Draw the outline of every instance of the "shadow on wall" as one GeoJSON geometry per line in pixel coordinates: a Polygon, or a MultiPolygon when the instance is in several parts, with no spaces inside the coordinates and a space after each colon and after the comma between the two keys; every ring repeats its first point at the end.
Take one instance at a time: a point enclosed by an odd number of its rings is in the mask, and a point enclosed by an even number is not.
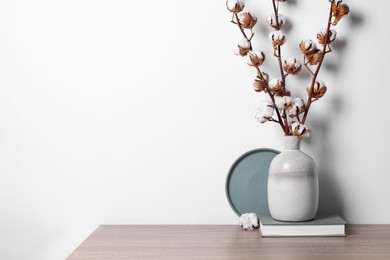
{"type": "Polygon", "coordinates": [[[340,96],[334,98],[330,103],[331,110],[329,110],[326,116],[312,118],[310,127],[317,137],[309,140],[308,145],[315,149],[318,155],[317,168],[318,166],[319,184],[320,185],[319,192],[319,213],[328,214],[338,214],[344,217],[344,204],[341,198],[343,198],[342,193],[342,188],[339,184],[337,175],[341,174],[334,166],[334,157],[336,153],[334,153],[333,144],[334,140],[331,139],[329,134],[331,133],[332,123],[341,112],[343,108],[343,101],[340,96]]]}
{"type": "MultiPolygon", "coordinates": [[[[337,181],[337,175],[341,174],[334,166],[335,153],[332,145],[335,140],[331,140],[329,135],[333,127],[332,122],[338,122],[337,118],[343,110],[344,101],[343,96],[339,95],[330,100],[329,111],[323,116],[310,118],[311,124],[310,126],[314,134],[319,135],[315,139],[315,143],[309,139],[307,143],[318,154],[321,161],[317,163],[318,169],[320,189],[319,209],[319,213],[334,214],[338,214],[344,217],[345,208],[342,195],[343,189],[337,181]]],[[[333,60],[325,61],[323,69],[329,71],[337,78],[343,66],[344,56],[349,41],[343,39],[337,40],[335,42],[332,46],[334,51],[333,60]]],[[[349,33],[354,33],[365,23],[364,16],[356,10],[353,10],[347,17],[350,29],[349,33]]],[[[343,86],[337,86],[341,88],[343,86]]]]}

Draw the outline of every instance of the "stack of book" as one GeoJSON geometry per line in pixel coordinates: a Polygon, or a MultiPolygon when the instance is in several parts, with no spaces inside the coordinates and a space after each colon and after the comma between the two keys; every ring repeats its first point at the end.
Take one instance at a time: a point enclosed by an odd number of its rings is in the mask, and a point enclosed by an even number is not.
{"type": "Polygon", "coordinates": [[[301,222],[292,222],[278,221],[269,216],[260,216],[260,231],[262,236],[264,237],[291,236],[346,236],[345,229],[346,222],[340,217],[336,215],[332,215],[330,216],[316,216],[313,220],[301,222]]]}

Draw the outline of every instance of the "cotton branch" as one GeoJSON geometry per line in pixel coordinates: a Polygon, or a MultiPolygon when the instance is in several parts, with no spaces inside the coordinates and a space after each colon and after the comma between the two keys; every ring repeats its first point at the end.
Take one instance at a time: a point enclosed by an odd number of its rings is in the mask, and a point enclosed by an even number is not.
{"type": "MultiPolygon", "coordinates": [[[[285,75],[283,70],[281,54],[281,49],[280,45],[277,45],[276,48],[277,55],[274,55],[277,57],[278,61],[279,68],[281,76],[283,89],[283,94],[285,94],[285,75]]],[[[278,8],[275,3],[275,0],[272,0],[273,7],[276,21],[277,27],[278,28],[282,27],[279,21],[279,17],[278,8]]],[[[279,5],[279,2],[278,3],[279,5]]]]}
{"type": "MultiPolygon", "coordinates": [[[[256,67],[258,74],[257,76],[262,80],[265,82],[265,87],[267,91],[266,92],[268,93],[274,107],[277,115],[278,121],[278,122],[282,128],[282,129],[286,135],[287,134],[289,133],[286,131],[286,127],[283,123],[282,118],[278,109],[275,103],[275,99],[273,94],[272,93],[268,84],[268,81],[264,79],[263,75],[259,67],[256,67]]],[[[288,129],[288,126],[287,127],[288,129]]]]}
{"type": "MultiPolygon", "coordinates": [[[[329,35],[330,29],[332,22],[331,23],[332,17],[332,7],[334,3],[335,0],[331,0],[330,5],[330,9],[328,18],[328,22],[325,34],[325,43],[323,46],[322,54],[320,60],[314,73],[312,77],[311,83],[309,89],[313,89],[315,83],[319,72],[321,68],[324,58],[327,53],[326,49],[328,45],[329,39],[329,35]]],[[[305,110],[302,121],[302,124],[304,124],[307,118],[308,113],[311,105],[313,101],[312,98],[312,91],[309,91],[305,110]]]]}
{"type": "Polygon", "coordinates": [[[329,0],[330,6],[328,21],[326,29],[319,32],[317,35],[318,42],[323,45],[321,49],[317,48],[316,44],[311,40],[303,40],[299,46],[304,56],[304,65],[311,75],[311,80],[308,90],[308,96],[306,104],[301,98],[294,98],[294,104],[286,85],[286,79],[288,75],[295,75],[301,70],[302,64],[294,58],[285,60],[283,66],[281,45],[285,43],[285,36],[280,30],[285,21],[283,16],[279,14],[279,4],[288,0],[271,0],[272,2],[274,15],[268,16],[267,21],[274,30],[271,35],[274,52],[274,56],[276,57],[280,73],[280,78],[275,78],[268,81],[268,75],[260,70],[265,58],[263,51],[253,51],[252,44],[252,39],[254,35],[253,28],[257,21],[257,18],[249,12],[243,12],[245,5],[244,0],[227,0],[226,3],[227,8],[232,14],[231,22],[237,25],[244,38],[237,44],[237,48],[234,52],[247,60],[248,65],[253,66],[257,71],[257,76],[254,83],[255,91],[260,92],[265,91],[268,95],[272,102],[267,105],[269,113],[268,117],[263,117],[267,121],[278,123],[286,135],[293,135],[301,137],[306,137],[310,131],[304,124],[307,118],[312,103],[319,99],[326,93],[327,89],[326,84],[317,78],[326,54],[332,52],[330,43],[335,40],[336,35],[336,31],[331,30],[331,26],[337,25],[341,18],[349,13],[349,7],[340,0],[329,0]],[[289,126],[288,116],[293,117],[291,124],[289,126]],[[279,96],[283,98],[284,105],[281,106],[279,96]],[[250,30],[251,36],[246,30],[250,30]],[[277,119],[274,118],[276,112],[277,119]],[[278,106],[282,108],[279,111],[278,106]],[[302,119],[299,117],[303,114],[302,119]],[[286,101],[288,97],[290,101],[286,101]]]}
{"type": "MultiPolygon", "coordinates": [[[[286,127],[287,126],[283,124],[283,121],[275,103],[274,95],[272,94],[268,85],[268,81],[264,79],[263,75],[259,67],[259,66],[256,67],[257,71],[257,77],[264,81],[265,82],[267,91],[274,107],[277,115],[278,121],[277,121],[281,127],[284,133],[286,134],[289,133],[285,130],[287,129],[288,131],[288,126],[286,127]]],[[[247,36],[244,29],[240,23],[238,15],[235,12],[234,16],[236,20],[235,25],[236,23],[239,28],[239,29],[246,40],[249,42],[250,46],[250,50],[252,50],[252,43],[251,41],[254,33],[252,31],[252,36],[250,37],[247,36]]]]}

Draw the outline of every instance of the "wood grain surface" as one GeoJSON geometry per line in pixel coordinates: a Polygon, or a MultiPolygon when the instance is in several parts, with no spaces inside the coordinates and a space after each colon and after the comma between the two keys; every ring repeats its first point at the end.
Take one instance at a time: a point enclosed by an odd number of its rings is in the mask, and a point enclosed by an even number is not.
{"type": "Polygon", "coordinates": [[[148,225],[101,225],[66,259],[72,260],[81,259],[101,260],[122,259],[148,259],[155,260],[169,259],[173,260],[192,259],[211,259],[215,260],[230,259],[240,260],[253,259],[292,259],[296,260],[305,259],[390,259],[390,225],[347,225],[347,237],[284,237],[262,238],[257,230],[251,231],[242,231],[238,225],[148,225]]]}

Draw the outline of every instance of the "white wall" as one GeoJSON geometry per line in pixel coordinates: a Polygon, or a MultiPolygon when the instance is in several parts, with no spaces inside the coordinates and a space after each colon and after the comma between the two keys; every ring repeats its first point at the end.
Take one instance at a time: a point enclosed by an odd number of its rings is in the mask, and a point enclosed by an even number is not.
{"type": "MultiPolygon", "coordinates": [[[[152,223],[237,223],[237,218],[227,203],[224,191],[225,177],[230,166],[237,157],[248,150],[259,147],[282,149],[282,133],[275,124],[260,125],[253,118],[254,107],[263,97],[253,91],[251,85],[255,72],[231,52],[232,45],[241,38],[238,29],[229,22],[230,16],[224,6],[224,1],[181,1],[69,0],[0,1],[0,259],[63,259],[91,232],[101,223],[147,224],[152,223]]],[[[313,129],[311,138],[304,143],[302,149],[314,157],[319,167],[321,182],[321,210],[339,212],[349,223],[390,223],[388,152],[388,97],[390,93],[387,75],[390,57],[388,50],[388,2],[348,1],[353,13],[338,25],[338,42],[319,77],[328,83],[329,90],[324,99],[314,104],[307,124],[313,129]]],[[[285,15],[292,21],[284,53],[294,56],[299,40],[315,36],[316,31],[325,26],[328,1],[291,1],[283,7],[285,15]]],[[[271,12],[271,1],[249,1],[247,7],[259,17],[254,43],[266,52],[268,71],[275,75],[275,67],[266,33],[265,17],[271,12]]],[[[295,93],[302,93],[306,87],[305,78],[291,80],[295,93]]]]}

